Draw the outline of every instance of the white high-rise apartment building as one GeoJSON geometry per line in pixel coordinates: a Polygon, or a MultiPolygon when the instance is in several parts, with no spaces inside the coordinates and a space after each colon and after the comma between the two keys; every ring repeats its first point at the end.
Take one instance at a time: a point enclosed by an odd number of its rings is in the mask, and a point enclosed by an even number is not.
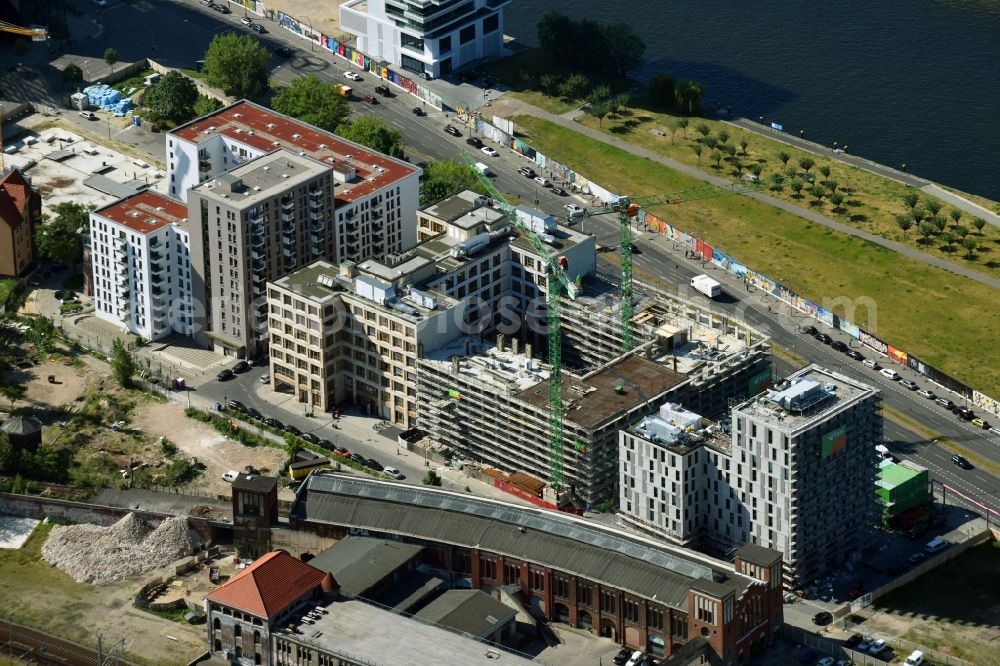
{"type": "Polygon", "coordinates": [[[875,445],[882,441],[881,395],[875,388],[828,369],[810,365],[789,377],[770,390],[731,409],[731,427],[704,423],[695,414],[693,421],[675,406],[664,406],[658,418],[648,418],[632,429],[619,431],[620,474],[619,521],[677,543],[724,552],[749,542],[784,553],[785,585],[797,588],[857,555],[865,545],[865,529],[874,519],[875,445]]]}
{"type": "Polygon", "coordinates": [[[195,332],[195,309],[200,301],[192,280],[189,251],[190,241],[186,206],[178,201],[153,191],[146,191],[125,198],[91,213],[90,226],[95,310],[97,316],[147,340],[156,340],[176,332],[191,337],[195,332]]]}
{"type": "Polygon", "coordinates": [[[444,76],[468,64],[503,55],[503,8],[511,0],[350,0],[340,6],[340,24],[343,30],[357,37],[357,49],[372,58],[382,60],[408,71],[434,78],[444,76]]]}

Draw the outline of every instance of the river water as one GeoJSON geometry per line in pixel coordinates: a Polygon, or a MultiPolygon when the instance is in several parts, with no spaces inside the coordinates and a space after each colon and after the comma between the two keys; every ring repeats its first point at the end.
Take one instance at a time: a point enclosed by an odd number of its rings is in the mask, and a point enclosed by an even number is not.
{"type": "Polygon", "coordinates": [[[660,71],[701,82],[706,89],[705,108],[714,109],[719,102],[739,115],[782,124],[786,132],[805,130],[805,138],[831,146],[834,140],[854,153],[896,168],[905,163],[911,173],[1000,201],[1000,0],[843,0],[834,3],[811,0],[627,0],[623,2],[598,2],[594,0],[515,0],[505,8],[505,32],[530,45],[536,45],[536,25],[543,12],[551,10],[604,23],[630,23],[647,45],[642,69],[635,76],[643,80],[660,71]]]}

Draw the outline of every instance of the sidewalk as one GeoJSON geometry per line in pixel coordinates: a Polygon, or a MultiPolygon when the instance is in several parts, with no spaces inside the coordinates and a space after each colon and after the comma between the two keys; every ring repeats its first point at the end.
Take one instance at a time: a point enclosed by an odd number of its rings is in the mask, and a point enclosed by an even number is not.
{"type": "MultiPolygon", "coordinates": [[[[742,193],[746,196],[819,224],[841,233],[859,238],[886,248],[920,262],[949,271],[995,288],[1000,288],[1000,279],[985,275],[976,271],[940,258],[927,255],[912,247],[855,228],[789,202],[752,190],[744,189],[742,193]]],[[[717,186],[729,188],[733,183],[723,178],[714,176],[694,167],[608,135],[514,98],[508,97],[493,103],[493,112],[503,115],[526,114],[549,121],[632,154],[650,159],[691,177],[717,186]]]]}

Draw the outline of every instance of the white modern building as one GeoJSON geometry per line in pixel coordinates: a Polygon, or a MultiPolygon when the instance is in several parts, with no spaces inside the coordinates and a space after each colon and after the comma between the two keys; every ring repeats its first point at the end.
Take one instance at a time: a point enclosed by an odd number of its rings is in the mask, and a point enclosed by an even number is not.
{"type": "Polygon", "coordinates": [[[157,340],[173,333],[191,336],[196,332],[196,312],[201,300],[192,282],[187,207],[181,202],[153,191],[146,191],[131,196],[92,212],[90,223],[95,311],[97,316],[147,340],[157,340]]]}
{"type": "Polygon", "coordinates": [[[503,8],[511,0],[350,0],[340,6],[340,24],[344,31],[356,37],[358,50],[372,58],[417,74],[439,77],[481,60],[498,57],[503,53],[503,8]]]}
{"type": "Polygon", "coordinates": [[[708,423],[675,405],[665,405],[657,416],[619,433],[620,498],[619,521],[676,543],[724,553],[748,542],[784,553],[785,584],[797,588],[858,554],[864,546],[866,528],[872,524],[878,511],[871,492],[875,476],[874,446],[883,439],[878,390],[831,370],[809,365],[770,390],[731,409],[731,426],[708,423]]]}

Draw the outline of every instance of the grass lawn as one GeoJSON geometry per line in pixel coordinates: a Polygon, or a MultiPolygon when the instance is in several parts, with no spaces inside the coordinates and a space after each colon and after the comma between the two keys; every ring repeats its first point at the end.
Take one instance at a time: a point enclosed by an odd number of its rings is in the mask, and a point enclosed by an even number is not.
{"type": "MultiPolygon", "coordinates": [[[[709,129],[708,137],[719,140],[721,132],[729,135],[726,143],[740,150],[739,159],[744,165],[742,173],[747,174],[746,166],[756,163],[762,167],[760,179],[783,175],[789,180],[778,154],[783,152],[790,156],[787,166],[795,166],[806,188],[796,196],[788,186],[768,193],[806,207],[862,230],[915,247],[926,253],[969,266],[989,275],[1000,276],[1000,228],[988,224],[978,233],[970,223],[973,216],[964,213],[956,225],[949,216],[953,207],[942,204],[939,215],[948,221],[947,231],[952,232],[956,226],[962,226],[979,245],[971,259],[959,240],[948,246],[935,234],[925,239],[913,227],[904,234],[896,222],[896,216],[910,211],[901,199],[909,192],[917,192],[920,197],[919,209],[933,198],[902,184],[822,156],[799,150],[775,140],[741,129],[723,121],[691,118],[685,131],[675,126],[679,116],[648,110],[644,100],[638,99],[633,102],[636,106],[625,115],[600,121],[588,115],[579,116],[578,122],[607,134],[693,166],[699,166],[706,171],[736,180],[737,170],[728,156],[716,164],[711,158],[712,150],[695,128],[702,124],[709,129]],[[837,208],[826,198],[818,201],[807,192],[811,185],[805,181],[806,172],[797,166],[799,159],[807,156],[816,162],[809,172],[819,183],[835,181],[840,189],[851,188],[837,208]],[[747,155],[742,155],[741,140],[747,141],[747,155]],[[822,174],[822,167],[830,168],[829,177],[822,174]],[[694,151],[696,145],[702,148],[701,158],[694,151]]],[[[997,204],[981,198],[969,197],[992,211],[997,204]]]]}
{"type": "Polygon", "coordinates": [[[155,73],[152,69],[147,69],[128,78],[117,82],[111,85],[111,87],[124,93],[132,89],[145,87],[145,79],[146,77],[155,73]]]}
{"type": "MultiPolygon", "coordinates": [[[[553,75],[557,82],[575,71],[556,62],[545,52],[537,48],[523,51],[507,58],[489,62],[479,66],[480,70],[507,86],[515,97],[552,113],[561,114],[579,107],[584,103],[584,99],[563,99],[557,96],[554,89],[549,91],[544,90],[539,80],[545,74],[553,75]]],[[[603,84],[610,86],[613,93],[619,93],[630,89],[635,84],[630,80],[604,72],[591,73],[587,74],[591,88],[603,84]]]]}
{"type": "Polygon", "coordinates": [[[1000,628],[1000,608],[997,604],[996,590],[1000,589],[1000,550],[989,543],[973,548],[931,572],[877,600],[876,606],[879,611],[901,619],[910,628],[901,637],[940,652],[955,656],[980,666],[1000,666],[1000,651],[996,647],[996,640],[980,634],[1000,628]]]}
{"type": "Polygon", "coordinates": [[[11,278],[9,279],[0,280],[0,305],[5,304],[10,296],[16,288],[17,284],[16,280],[11,278]]]}
{"type": "MultiPolygon", "coordinates": [[[[870,312],[863,306],[852,314],[835,307],[835,312],[890,341],[921,359],[990,394],[1000,393],[1000,349],[995,343],[995,332],[1000,326],[1000,312],[988,305],[996,299],[995,289],[907,258],[876,245],[838,233],[746,197],[724,196],[654,209],[661,218],[715,246],[818,303],[841,297],[874,299],[876,307],[870,312]]],[[[638,195],[678,191],[700,186],[702,182],[649,160],[626,152],[546,121],[522,116],[514,120],[527,133],[528,140],[547,155],[579,170],[611,189],[638,195]]]]}

